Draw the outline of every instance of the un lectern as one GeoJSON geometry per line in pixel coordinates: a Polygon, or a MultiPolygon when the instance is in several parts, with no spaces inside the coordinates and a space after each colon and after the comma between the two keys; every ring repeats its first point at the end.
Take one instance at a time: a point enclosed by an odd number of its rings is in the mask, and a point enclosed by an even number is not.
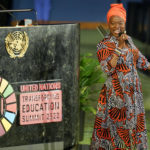
{"type": "Polygon", "coordinates": [[[34,150],[58,150],[69,149],[75,146],[77,142],[78,132],[78,110],[79,106],[78,97],[79,50],[79,24],[58,24],[56,25],[47,25],[24,27],[8,27],[0,28],[0,149],[15,150],[23,150],[27,149],[34,150]]]}

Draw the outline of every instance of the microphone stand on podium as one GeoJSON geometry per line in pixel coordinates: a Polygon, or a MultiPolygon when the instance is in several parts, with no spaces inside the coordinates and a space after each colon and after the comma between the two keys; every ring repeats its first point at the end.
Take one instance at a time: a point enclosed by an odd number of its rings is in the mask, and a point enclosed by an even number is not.
{"type": "Polygon", "coordinates": [[[0,10],[0,13],[6,13],[10,14],[14,19],[15,17],[16,22],[17,22],[16,26],[18,26],[18,22],[15,16],[11,14],[15,12],[17,13],[18,12],[34,12],[35,16],[35,24],[38,25],[37,18],[37,11],[34,9],[15,9],[13,10],[0,10]]]}

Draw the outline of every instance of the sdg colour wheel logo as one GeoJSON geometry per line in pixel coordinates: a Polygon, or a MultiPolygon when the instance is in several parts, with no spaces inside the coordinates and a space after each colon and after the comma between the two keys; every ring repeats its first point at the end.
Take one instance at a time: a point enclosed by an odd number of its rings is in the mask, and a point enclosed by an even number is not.
{"type": "Polygon", "coordinates": [[[16,97],[14,91],[12,87],[8,82],[8,81],[3,78],[0,77],[0,136],[2,136],[9,131],[9,130],[12,126],[12,124],[13,124],[17,114],[17,108],[16,97]]]}

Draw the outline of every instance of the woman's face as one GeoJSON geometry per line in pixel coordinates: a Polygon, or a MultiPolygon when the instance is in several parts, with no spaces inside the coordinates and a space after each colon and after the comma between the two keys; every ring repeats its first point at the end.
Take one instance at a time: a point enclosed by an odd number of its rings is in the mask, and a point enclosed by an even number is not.
{"type": "Polygon", "coordinates": [[[110,34],[116,37],[118,37],[120,32],[124,32],[125,30],[125,22],[121,17],[117,16],[111,16],[109,20],[108,27],[109,25],[110,34]]]}

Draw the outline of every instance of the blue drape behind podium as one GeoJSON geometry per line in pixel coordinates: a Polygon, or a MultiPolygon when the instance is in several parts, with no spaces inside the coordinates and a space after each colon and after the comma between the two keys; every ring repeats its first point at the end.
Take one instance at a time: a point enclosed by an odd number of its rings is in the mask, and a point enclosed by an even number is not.
{"type": "Polygon", "coordinates": [[[49,20],[50,16],[51,2],[51,0],[34,0],[34,6],[36,11],[37,9],[37,18],[38,20],[42,20],[46,21],[49,20]]]}
{"type": "MultiPolygon", "coordinates": [[[[46,19],[53,21],[82,21],[95,22],[97,21],[106,22],[106,15],[111,3],[114,3],[118,1],[116,0],[71,0],[13,0],[13,9],[30,8],[35,8],[37,11],[39,20],[48,20],[46,19]]],[[[121,2],[123,3],[125,8],[127,9],[127,6],[128,2],[142,2],[142,0],[125,0],[127,1],[122,0],[121,2]]],[[[17,17],[21,17],[22,14],[17,14],[17,17]]],[[[24,18],[26,18],[25,15],[24,18]]]]}

